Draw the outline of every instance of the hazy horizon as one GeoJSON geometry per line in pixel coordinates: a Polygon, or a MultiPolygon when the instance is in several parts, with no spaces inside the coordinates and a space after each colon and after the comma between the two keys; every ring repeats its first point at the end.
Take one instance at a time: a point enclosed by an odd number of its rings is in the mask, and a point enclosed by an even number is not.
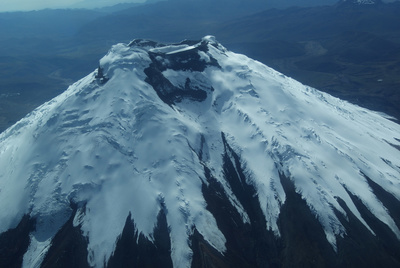
{"type": "Polygon", "coordinates": [[[0,6],[0,12],[30,11],[37,10],[47,9],[70,8],[99,8],[107,6],[111,6],[122,3],[142,3],[147,1],[145,0],[99,0],[101,1],[93,0],[61,0],[57,1],[43,0],[34,1],[26,0],[3,0],[4,2],[0,6]]]}

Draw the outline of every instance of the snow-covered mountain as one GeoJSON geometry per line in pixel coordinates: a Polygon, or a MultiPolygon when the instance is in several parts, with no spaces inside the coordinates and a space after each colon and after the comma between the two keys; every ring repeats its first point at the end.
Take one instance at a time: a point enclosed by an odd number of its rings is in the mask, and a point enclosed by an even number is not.
{"type": "Polygon", "coordinates": [[[374,5],[380,4],[384,3],[380,0],[340,0],[339,3],[340,4],[357,5],[374,5]]]}
{"type": "Polygon", "coordinates": [[[127,267],[134,264],[143,267],[203,267],[211,264],[216,267],[277,266],[339,267],[382,264],[393,267],[400,264],[400,126],[381,115],[346,102],[299,83],[250,58],[228,51],[212,37],[208,36],[197,42],[185,41],[178,44],[165,45],[145,40],[135,40],[128,44],[116,44],[100,62],[100,68],[72,85],[62,94],[37,109],[0,135],[0,234],[0,264],[18,267],[127,267]]]}

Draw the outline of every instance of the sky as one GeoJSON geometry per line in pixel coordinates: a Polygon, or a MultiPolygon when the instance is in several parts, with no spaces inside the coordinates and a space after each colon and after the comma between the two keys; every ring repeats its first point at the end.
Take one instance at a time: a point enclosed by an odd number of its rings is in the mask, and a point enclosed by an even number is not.
{"type": "Polygon", "coordinates": [[[145,0],[0,0],[0,12],[11,11],[23,11],[36,10],[48,8],[69,8],[80,7],[93,8],[98,7],[109,6],[114,5],[120,3],[136,3],[145,2],[145,0]]]}

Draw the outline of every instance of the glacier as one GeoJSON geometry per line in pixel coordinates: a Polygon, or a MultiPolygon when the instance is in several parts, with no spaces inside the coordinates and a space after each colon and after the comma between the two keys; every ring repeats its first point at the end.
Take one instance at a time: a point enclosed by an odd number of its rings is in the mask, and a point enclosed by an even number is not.
{"type": "Polygon", "coordinates": [[[343,201],[360,222],[374,235],[373,230],[361,215],[351,196],[356,196],[374,216],[384,223],[399,240],[400,231],[388,210],[375,194],[367,180],[373,181],[400,201],[400,126],[390,118],[339,99],[302,84],[250,58],[227,50],[210,35],[199,41],[184,41],[178,44],[162,44],[145,40],[135,40],[128,44],[116,44],[99,62],[107,81],[99,81],[96,70],[72,85],[62,94],[39,107],[0,135],[0,234],[16,226],[25,214],[36,220],[36,229],[30,233],[30,245],[23,258],[23,267],[39,267],[56,234],[72,215],[71,203],[79,205],[73,220],[74,226],[79,226],[88,241],[88,264],[100,268],[111,257],[129,214],[135,223],[136,230],[152,242],[159,212],[165,211],[171,243],[171,256],[174,267],[190,267],[193,256],[190,240],[195,228],[213,248],[222,254],[226,251],[226,238],[208,207],[202,189],[211,176],[219,183],[232,205],[240,215],[243,223],[250,224],[249,216],[225,176],[223,152],[235,163],[235,156],[227,150],[227,146],[240,157],[240,165],[246,178],[246,183],[254,188],[266,222],[265,228],[280,236],[278,221],[286,196],[280,177],[287,177],[320,223],[332,248],[337,249],[336,238],[346,236],[346,229],[338,217],[337,211],[346,218],[347,214],[339,200],[343,201]]]}

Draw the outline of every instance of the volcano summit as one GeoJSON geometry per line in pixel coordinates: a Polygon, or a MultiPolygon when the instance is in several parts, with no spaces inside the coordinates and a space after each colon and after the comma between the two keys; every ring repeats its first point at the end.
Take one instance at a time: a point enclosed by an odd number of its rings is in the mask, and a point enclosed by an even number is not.
{"type": "Polygon", "coordinates": [[[367,110],[303,85],[250,58],[228,51],[212,37],[208,36],[197,42],[188,41],[166,45],[144,40],[135,40],[128,44],[116,44],[100,62],[100,68],[69,87],[65,92],[37,109],[0,135],[0,267],[7,267],[270,267],[400,267],[400,126],[378,113],[367,110]]]}

